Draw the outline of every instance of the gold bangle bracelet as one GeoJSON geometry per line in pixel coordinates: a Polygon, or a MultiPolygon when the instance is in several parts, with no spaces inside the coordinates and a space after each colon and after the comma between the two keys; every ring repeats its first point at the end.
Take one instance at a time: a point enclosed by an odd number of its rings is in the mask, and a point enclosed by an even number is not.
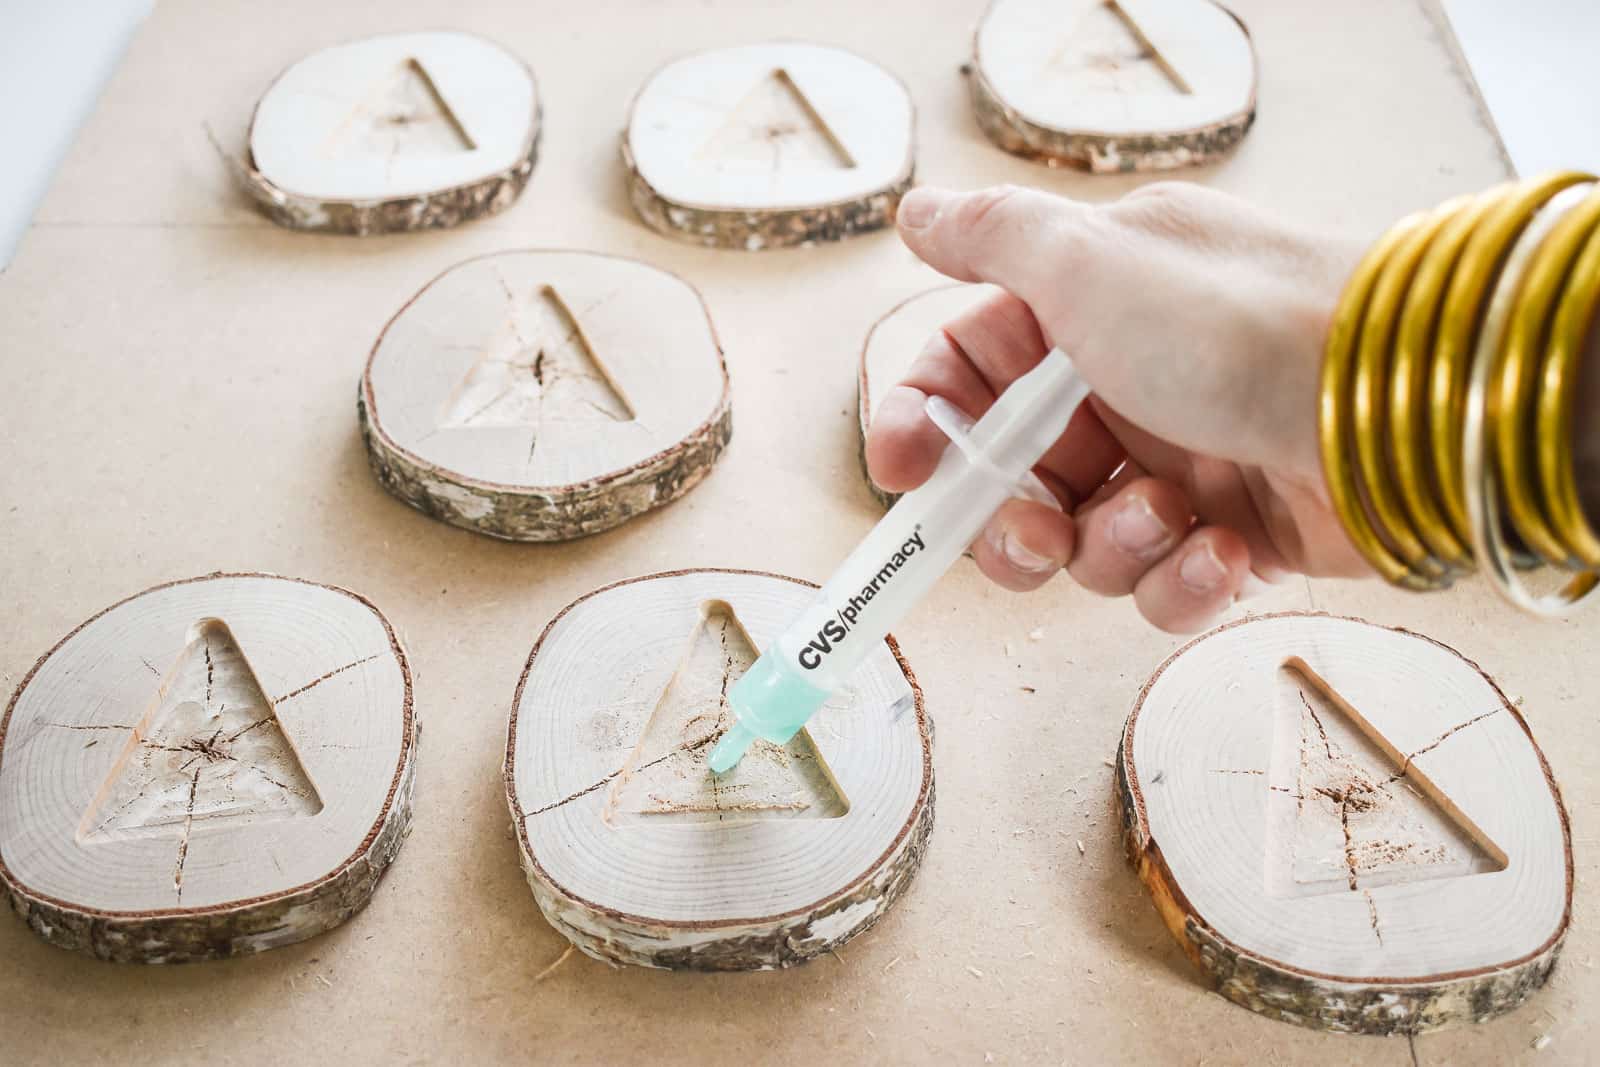
{"type": "Polygon", "coordinates": [[[1572,267],[1558,305],[1550,333],[1547,358],[1539,394],[1535,438],[1540,484],[1554,526],[1573,556],[1587,568],[1600,568],[1600,542],[1581,505],[1573,465],[1573,431],[1575,396],[1585,341],[1600,305],[1600,226],[1592,231],[1572,267]]]}
{"type": "MultiPolygon", "coordinates": [[[[1470,349],[1467,337],[1444,337],[1441,321],[1445,296],[1467,242],[1489,214],[1517,190],[1516,184],[1505,184],[1485,192],[1471,209],[1456,218],[1430,250],[1419,273],[1422,285],[1409,295],[1405,315],[1428,321],[1432,357],[1426,377],[1426,417],[1429,452],[1427,462],[1434,475],[1431,486],[1438,495],[1437,507],[1459,544],[1470,545],[1471,537],[1458,488],[1462,416],[1465,397],[1466,365],[1470,349]]],[[[1470,556],[1470,549],[1463,547],[1463,555],[1470,556]]]]}
{"type": "Polygon", "coordinates": [[[1321,377],[1319,424],[1319,442],[1332,505],[1356,547],[1387,581],[1409,588],[1424,589],[1437,588],[1442,583],[1415,572],[1391,552],[1365,513],[1347,448],[1352,420],[1348,395],[1356,344],[1368,298],[1389,255],[1425,218],[1420,214],[1404,218],[1384,235],[1357,266],[1336,309],[1327,340],[1321,377]]]}
{"type": "Polygon", "coordinates": [[[1415,527],[1435,556],[1458,573],[1471,568],[1468,532],[1454,528],[1437,502],[1438,488],[1429,459],[1428,381],[1440,299],[1460,252],[1472,230],[1504,191],[1503,187],[1477,197],[1458,198],[1440,207],[1451,214],[1424,251],[1407,292],[1395,338],[1389,400],[1389,424],[1394,443],[1391,452],[1400,493],[1415,527]]]}
{"type": "Polygon", "coordinates": [[[1434,459],[1439,475],[1439,485],[1445,509],[1459,531],[1469,532],[1461,469],[1464,397],[1479,326],[1489,292],[1511,245],[1539,207],[1563,189],[1588,177],[1580,172],[1566,171],[1521,183],[1509,189],[1475,229],[1464,248],[1452,277],[1441,310],[1430,409],[1436,421],[1431,426],[1435,439],[1434,459]]]}
{"type": "Polygon", "coordinates": [[[1487,307],[1468,389],[1463,447],[1464,493],[1473,532],[1474,550],[1491,582],[1507,600],[1533,613],[1550,616],[1565,615],[1588,599],[1600,582],[1600,573],[1580,572],[1554,593],[1539,595],[1531,591],[1515,573],[1501,509],[1501,492],[1508,472],[1498,470],[1493,445],[1497,422],[1502,416],[1495,394],[1495,381],[1499,368],[1496,353],[1503,339],[1521,289],[1546,237],[1578,199],[1564,190],[1537,212],[1520,234],[1499,273],[1487,307]]]}
{"type": "Polygon", "coordinates": [[[1441,578],[1449,569],[1433,554],[1414,527],[1390,471],[1389,455],[1385,445],[1386,396],[1390,386],[1390,356],[1399,309],[1424,251],[1450,218],[1452,205],[1445,205],[1409,231],[1390,253],[1376,278],[1364,312],[1363,323],[1356,347],[1352,385],[1352,426],[1357,465],[1377,526],[1386,532],[1395,551],[1412,570],[1431,578],[1441,578]]]}
{"type": "Polygon", "coordinates": [[[1331,317],[1320,381],[1318,438],[1331,506],[1355,547],[1387,581],[1412,590],[1443,589],[1458,575],[1482,569],[1504,597],[1542,614],[1565,613],[1600,587],[1600,534],[1582,507],[1573,455],[1576,396],[1588,333],[1600,308],[1600,185],[1592,174],[1565,171],[1500,186],[1402,219],[1374,244],[1351,275],[1331,317]],[[1535,592],[1518,572],[1545,568],[1568,575],[1555,593],[1535,592]]]}
{"type": "Polygon", "coordinates": [[[1534,428],[1534,403],[1540,359],[1546,348],[1546,326],[1571,266],[1600,216],[1600,197],[1592,187],[1583,200],[1560,216],[1540,243],[1537,255],[1531,256],[1524,276],[1520,279],[1502,343],[1490,358],[1498,357],[1498,365],[1491,364],[1487,405],[1495,413],[1494,446],[1505,510],[1522,542],[1548,565],[1565,567],[1573,562],[1571,553],[1544,514],[1529,445],[1534,428]]]}

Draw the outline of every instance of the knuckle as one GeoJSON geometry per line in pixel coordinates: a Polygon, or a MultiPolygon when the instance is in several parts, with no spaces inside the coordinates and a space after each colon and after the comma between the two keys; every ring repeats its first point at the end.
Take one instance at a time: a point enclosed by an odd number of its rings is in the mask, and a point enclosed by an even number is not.
{"type": "Polygon", "coordinates": [[[955,220],[960,228],[980,238],[994,234],[1016,223],[1018,210],[1025,191],[1015,185],[999,185],[980,190],[968,196],[957,212],[955,220]]]}
{"type": "Polygon", "coordinates": [[[1125,202],[1146,199],[1162,201],[1181,201],[1192,197],[1197,187],[1192,183],[1176,180],[1164,180],[1150,183],[1131,191],[1122,198],[1125,202]]]}
{"type": "Polygon", "coordinates": [[[1193,183],[1180,181],[1160,181],[1137,189],[1109,206],[1110,213],[1120,221],[1150,231],[1175,234],[1185,234],[1202,230],[1204,219],[1215,212],[1215,194],[1193,183]]]}

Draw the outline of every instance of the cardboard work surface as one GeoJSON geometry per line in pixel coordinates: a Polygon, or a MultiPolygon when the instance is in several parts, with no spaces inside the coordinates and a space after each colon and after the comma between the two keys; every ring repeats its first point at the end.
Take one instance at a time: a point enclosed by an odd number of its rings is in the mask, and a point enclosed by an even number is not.
{"type": "MultiPolygon", "coordinates": [[[[567,945],[541,918],[519,869],[500,777],[507,713],[523,660],[546,621],[576,596],[621,577],[686,566],[756,567],[819,580],[879,515],[856,467],[855,365],[868,327],[898,301],[939,281],[886,233],[807,250],[753,254],[694,249],[648,232],[629,211],[616,147],[631,94],[656,66],[691,49],[774,38],[810,38],[859,50],[905,79],[918,106],[918,180],[966,188],[1009,180],[1094,199],[1115,197],[1140,179],[1094,178],[1026,163],[992,147],[975,127],[960,74],[981,2],[540,4],[168,3],[141,29],[0,283],[0,590],[0,689],[13,691],[36,658],[80,621],[118,599],[166,580],[218,570],[264,570],[343,585],[370,597],[393,621],[411,655],[422,732],[413,833],[366,911],[329,935],[243,961],[167,968],[105,965],[46,946],[11,916],[0,917],[0,1026],[6,1062],[552,1061],[557,1062],[1100,1062],[1584,1062],[1599,1036],[1595,869],[1600,741],[1591,671],[1597,620],[1545,624],[1516,615],[1480,587],[1420,598],[1368,583],[1291,583],[1248,605],[1258,611],[1313,606],[1422,630],[1480,662],[1521,706],[1566,792],[1578,868],[1574,923],[1551,985],[1508,1018],[1410,1042],[1317,1034],[1255,1016],[1204,989],[1120,855],[1107,763],[1139,686],[1179,642],[1145,626],[1128,603],[1098,601],[1061,580],[1026,598],[1000,592],[963,560],[897,632],[936,719],[937,830],[917,883],[881,924],[837,954],[784,973],[708,976],[611,969],[578,954],[540,980],[567,945]],[[725,347],[733,383],[734,443],[709,479],[680,502],[599,537],[560,546],[502,544],[428,520],[385,494],[368,472],[354,417],[357,374],[384,321],[431,276],[470,255],[522,246],[583,248],[637,257],[679,273],[702,290],[725,347]],[[233,190],[203,126],[236,148],[255,98],[279,69],[315,48],[371,33],[450,26],[501,41],[535,69],[546,109],[543,147],[529,189],[507,213],[453,231],[367,240],[292,233],[267,223],[233,190]]],[[[1238,2],[1261,58],[1260,119],[1236,155],[1184,175],[1328,228],[1367,238],[1401,214],[1504,178],[1504,158],[1431,13],[1411,3],[1238,2]]]]}

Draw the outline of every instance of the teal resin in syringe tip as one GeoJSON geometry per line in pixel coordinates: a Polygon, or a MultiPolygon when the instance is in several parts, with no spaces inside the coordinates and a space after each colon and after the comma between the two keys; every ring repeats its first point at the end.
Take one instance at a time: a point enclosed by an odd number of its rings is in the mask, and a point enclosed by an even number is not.
{"type": "Polygon", "coordinates": [[[847,558],[804,611],[729,690],[726,698],[737,719],[710,752],[708,765],[720,774],[734,767],[757,737],[781,745],[795,735],[832,694],[840,690],[862,662],[966,549],[1005,501],[1019,494],[1055,503],[1030,472],[1048,448],[1059,438],[1089,390],[1066,355],[1057,349],[1008,387],[975,424],[941,397],[929,397],[927,414],[951,440],[927,482],[902,497],[847,558]]]}

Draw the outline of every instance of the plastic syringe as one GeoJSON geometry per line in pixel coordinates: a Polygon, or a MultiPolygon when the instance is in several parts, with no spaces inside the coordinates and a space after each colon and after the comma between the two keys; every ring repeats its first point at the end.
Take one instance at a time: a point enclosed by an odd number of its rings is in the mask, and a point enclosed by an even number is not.
{"type": "Polygon", "coordinates": [[[733,768],[756,738],[785,744],[835,692],[842,688],[859,665],[968,547],[998,508],[1014,495],[1037,497],[1046,493],[1031,470],[1059,436],[1090,391],[1067,356],[1056,348],[1026,374],[1014,381],[974,424],[942,397],[929,397],[927,414],[951,440],[927,482],[904,495],[849,555],[803,613],[762,654],[726,694],[737,719],[711,751],[707,764],[717,774],[733,768]]]}

